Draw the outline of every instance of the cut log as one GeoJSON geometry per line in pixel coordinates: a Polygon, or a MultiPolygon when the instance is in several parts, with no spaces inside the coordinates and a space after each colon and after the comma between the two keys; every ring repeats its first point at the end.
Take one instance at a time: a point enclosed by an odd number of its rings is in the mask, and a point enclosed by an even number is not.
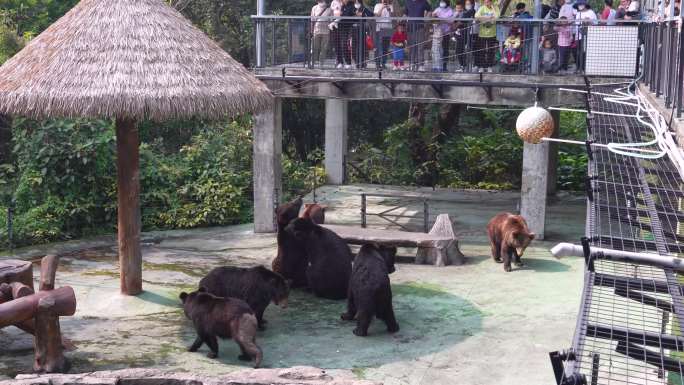
{"type": "Polygon", "coordinates": [[[133,120],[116,119],[117,157],[118,232],[118,249],[120,265],[120,281],[121,293],[125,295],[136,295],[142,292],[142,262],[140,236],[141,221],[139,195],[140,191],[139,174],[139,143],[138,130],[133,120]]]}
{"type": "Polygon", "coordinates": [[[2,260],[0,263],[0,283],[20,282],[28,286],[32,289],[34,288],[33,281],[33,271],[31,262],[19,260],[2,260]]]}
{"type": "Polygon", "coordinates": [[[50,291],[40,291],[31,295],[0,304],[0,328],[22,322],[33,318],[36,314],[40,300],[46,298],[50,298],[54,301],[55,305],[51,307],[51,311],[58,316],[69,316],[74,314],[76,310],[76,300],[74,292],[72,288],[67,286],[50,291]]]}
{"type": "Polygon", "coordinates": [[[68,370],[69,365],[64,356],[59,321],[58,305],[54,297],[49,296],[39,299],[35,317],[34,358],[34,371],[40,373],[60,373],[68,370]]]}
{"type": "Polygon", "coordinates": [[[12,298],[12,290],[10,285],[6,283],[1,283],[0,286],[0,304],[11,300],[12,298]]]}
{"type": "Polygon", "coordinates": [[[40,281],[39,290],[53,290],[55,285],[56,274],[58,267],[59,261],[59,257],[56,255],[46,255],[41,261],[40,281]]]}
{"type": "Polygon", "coordinates": [[[16,299],[27,296],[33,294],[34,294],[34,290],[26,285],[20,282],[13,282],[10,284],[11,290],[12,299],[16,299]]]}

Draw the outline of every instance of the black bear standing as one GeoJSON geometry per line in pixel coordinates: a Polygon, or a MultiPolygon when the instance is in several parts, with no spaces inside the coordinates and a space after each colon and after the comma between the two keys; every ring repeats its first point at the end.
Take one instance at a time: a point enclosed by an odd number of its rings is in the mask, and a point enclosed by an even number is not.
{"type": "Polygon", "coordinates": [[[193,321],[198,337],[189,349],[193,353],[205,342],[211,350],[207,357],[214,358],[218,357],[218,347],[217,336],[224,339],[231,338],[239,345],[242,353],[238,358],[242,360],[255,360],[255,368],[259,366],[262,360],[262,351],[256,344],[255,339],[257,328],[257,321],[252,310],[246,302],[238,299],[217,297],[201,289],[190,294],[183,292],[180,295],[186,317],[193,321]]]}
{"type": "Polygon", "coordinates": [[[308,263],[307,256],[302,243],[284,230],[287,225],[294,219],[298,217],[302,204],[302,199],[298,198],[290,202],[281,205],[276,209],[277,223],[278,227],[277,238],[278,249],[276,258],[272,261],[272,267],[273,271],[280,274],[286,279],[290,281],[291,288],[307,287],[306,270],[308,263]]]}
{"type": "Polygon", "coordinates": [[[255,313],[259,326],[262,331],[266,322],[263,318],[263,314],[270,302],[286,309],[289,292],[289,288],[284,278],[262,266],[248,268],[230,267],[226,266],[213,269],[198,284],[212,294],[221,297],[232,297],[243,300],[248,304],[255,313]]]}
{"type": "Polygon", "coordinates": [[[352,266],[352,254],[346,242],[335,233],[314,223],[310,218],[296,218],[284,230],[303,244],[310,265],[305,269],[309,287],[317,296],[330,299],[346,299],[352,266]]]}
{"type": "Polygon", "coordinates": [[[396,249],[381,248],[371,245],[364,245],[354,260],[354,265],[350,283],[347,312],[341,315],[342,320],[350,320],[357,319],[357,326],[352,333],[358,336],[367,336],[369,325],[375,315],[386,323],[388,331],[393,333],[400,329],[395,317],[392,304],[392,296],[389,275],[395,271],[394,262],[396,249]]]}

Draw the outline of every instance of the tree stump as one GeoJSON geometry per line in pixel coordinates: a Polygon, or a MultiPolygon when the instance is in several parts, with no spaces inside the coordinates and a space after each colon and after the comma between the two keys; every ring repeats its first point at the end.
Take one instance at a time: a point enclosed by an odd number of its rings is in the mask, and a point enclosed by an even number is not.
{"type": "Polygon", "coordinates": [[[69,364],[63,353],[63,347],[59,322],[59,314],[55,311],[57,306],[54,297],[46,297],[40,299],[35,317],[35,331],[34,346],[35,356],[33,368],[36,373],[47,373],[66,372],[69,368],[69,364]]]}
{"type": "Polygon", "coordinates": [[[416,264],[431,264],[436,266],[457,265],[463,265],[465,258],[459,248],[458,243],[453,226],[448,214],[439,214],[429,234],[434,235],[438,235],[449,239],[448,245],[435,245],[432,247],[419,247],[416,257],[416,264]]]}
{"type": "Polygon", "coordinates": [[[31,262],[19,260],[2,260],[0,263],[0,283],[5,283],[20,282],[32,289],[34,288],[33,281],[33,271],[31,262]]]}

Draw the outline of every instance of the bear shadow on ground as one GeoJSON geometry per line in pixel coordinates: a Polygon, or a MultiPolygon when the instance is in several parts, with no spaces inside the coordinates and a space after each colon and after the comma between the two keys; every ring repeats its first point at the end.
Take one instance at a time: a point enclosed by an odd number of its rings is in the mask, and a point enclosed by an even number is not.
{"type": "MultiPolygon", "coordinates": [[[[409,360],[429,354],[445,350],[469,337],[479,333],[482,326],[482,313],[471,303],[461,298],[442,291],[436,286],[418,283],[392,284],[394,309],[401,330],[394,334],[387,333],[384,322],[374,318],[367,337],[358,337],[351,333],[357,323],[340,320],[340,314],[346,310],[346,301],[335,301],[317,298],[311,294],[298,290],[291,291],[289,306],[286,310],[270,305],[264,314],[268,322],[266,331],[258,333],[257,342],[265,352],[262,367],[289,367],[299,365],[306,365],[330,369],[379,366],[391,362],[409,360]]],[[[219,362],[235,365],[239,351],[231,341],[221,341],[219,362]]],[[[206,354],[207,348],[203,347],[199,353],[206,354]]]]}
{"type": "Polygon", "coordinates": [[[570,266],[556,260],[550,259],[531,258],[527,258],[523,257],[522,260],[525,266],[519,267],[515,267],[515,265],[513,270],[532,270],[538,272],[552,273],[561,272],[566,272],[570,270],[570,266]]]}

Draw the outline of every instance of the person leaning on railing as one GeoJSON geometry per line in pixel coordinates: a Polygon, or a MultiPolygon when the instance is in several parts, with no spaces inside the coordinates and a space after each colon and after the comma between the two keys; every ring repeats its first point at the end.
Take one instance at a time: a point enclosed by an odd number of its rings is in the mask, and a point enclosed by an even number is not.
{"type": "Polygon", "coordinates": [[[328,19],[332,14],[330,7],[328,7],[325,0],[318,0],[317,4],[312,7],[311,14],[312,25],[311,29],[312,33],[312,50],[313,52],[312,63],[322,65],[327,56],[330,32],[328,19]]]}

